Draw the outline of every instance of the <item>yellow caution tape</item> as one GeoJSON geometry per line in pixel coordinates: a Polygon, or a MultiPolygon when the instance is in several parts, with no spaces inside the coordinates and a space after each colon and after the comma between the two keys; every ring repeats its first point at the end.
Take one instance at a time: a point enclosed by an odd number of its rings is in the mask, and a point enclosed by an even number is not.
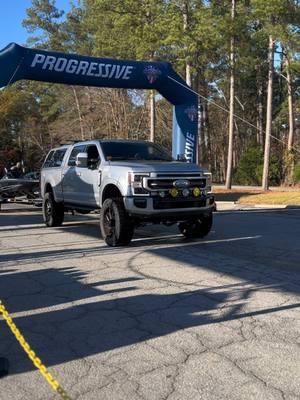
{"type": "Polygon", "coordinates": [[[52,375],[47,369],[46,367],[31,348],[13,321],[5,307],[0,300],[0,313],[3,317],[10,329],[13,334],[20,344],[23,349],[35,366],[50,385],[61,397],[64,400],[71,400],[71,399],[55,378],[52,375]]]}

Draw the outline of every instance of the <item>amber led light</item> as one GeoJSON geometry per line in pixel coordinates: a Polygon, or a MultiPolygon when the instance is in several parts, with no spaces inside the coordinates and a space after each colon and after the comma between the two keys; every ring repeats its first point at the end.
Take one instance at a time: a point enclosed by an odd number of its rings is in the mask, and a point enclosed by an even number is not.
{"type": "Polygon", "coordinates": [[[175,188],[171,188],[169,192],[171,196],[175,198],[176,197],[178,197],[179,193],[179,191],[175,188]]]}
{"type": "Polygon", "coordinates": [[[197,187],[196,186],[193,190],[193,194],[195,197],[199,197],[201,194],[201,190],[197,187]]]}

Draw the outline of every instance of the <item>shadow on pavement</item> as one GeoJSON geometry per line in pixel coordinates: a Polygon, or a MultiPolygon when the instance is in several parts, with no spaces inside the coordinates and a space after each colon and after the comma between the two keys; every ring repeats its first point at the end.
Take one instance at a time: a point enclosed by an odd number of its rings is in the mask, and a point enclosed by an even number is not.
{"type": "Polygon", "coordinates": [[[117,279],[106,281],[98,281],[91,283],[83,283],[82,281],[88,277],[88,273],[82,271],[72,267],[67,268],[48,268],[26,272],[8,273],[12,270],[1,270],[0,287],[1,300],[8,304],[10,312],[20,312],[33,310],[63,304],[69,301],[75,301],[83,299],[87,299],[105,294],[127,291],[136,289],[136,286],[129,286],[110,289],[111,285],[138,281],[143,278],[133,277],[129,277],[122,279],[117,279]]]}
{"type": "MultiPolygon", "coordinates": [[[[43,222],[42,217],[40,214],[32,214],[25,212],[27,213],[18,214],[14,213],[4,214],[0,214],[0,225],[1,231],[8,230],[13,230],[12,226],[22,225],[21,226],[27,225],[31,227],[30,229],[35,228],[31,225],[37,225],[42,223],[43,222]]],[[[21,228],[25,229],[25,226],[21,228]]],[[[40,229],[40,226],[36,226],[39,227],[40,229]]]]}
{"type": "MultiPolygon", "coordinates": [[[[138,283],[138,278],[130,278],[122,280],[96,282],[90,285],[84,285],[80,281],[85,274],[74,269],[65,268],[57,270],[49,269],[34,272],[27,272],[1,276],[1,293],[9,295],[8,285],[14,280],[16,295],[8,298],[6,306],[10,312],[25,310],[38,310],[33,314],[14,318],[15,322],[32,347],[47,366],[54,365],[139,343],[149,339],[163,336],[184,329],[286,310],[300,307],[299,303],[243,312],[243,308],[254,291],[265,289],[272,289],[272,285],[264,285],[246,286],[238,284],[208,288],[173,294],[144,294],[87,303],[56,310],[39,312],[38,308],[47,307],[77,300],[120,291],[130,291],[136,287],[126,286],[132,282],[138,283]],[[48,295],[37,295],[38,288],[37,282],[42,285],[49,281],[49,290],[52,286],[56,290],[48,295]],[[118,284],[122,286],[105,291],[100,287],[118,284]],[[25,296],[26,290],[33,295],[25,296]],[[218,312],[222,305],[222,313],[218,312]]],[[[11,360],[11,374],[19,373],[34,369],[2,320],[0,324],[0,333],[1,337],[0,352],[11,360]]]]}
{"type": "MultiPolygon", "coordinates": [[[[0,214],[0,232],[4,231],[36,229],[44,229],[48,233],[49,229],[45,225],[43,221],[42,213],[31,213],[26,210],[26,212],[19,213],[15,212],[15,213],[0,214]]],[[[69,225],[75,224],[79,224],[83,222],[93,222],[98,223],[97,215],[90,216],[86,215],[76,215],[66,214],[65,219],[66,225],[62,225],[63,228],[68,228],[69,225]]]]}
{"type": "MultiPolygon", "coordinates": [[[[168,247],[171,239],[167,237],[159,240],[157,248],[153,248],[153,239],[144,239],[125,250],[134,252],[129,264],[134,275],[124,279],[110,280],[87,283],[88,273],[72,268],[46,268],[41,270],[13,273],[9,270],[2,270],[0,280],[0,296],[10,312],[31,312],[25,316],[17,316],[13,319],[32,347],[47,366],[55,365],[142,342],[181,330],[254,316],[300,308],[300,303],[253,308],[247,308],[251,296],[258,290],[273,290],[299,294],[299,239],[300,235],[299,212],[292,211],[286,215],[254,214],[224,215],[217,217],[213,232],[205,240],[191,243],[175,238],[173,242],[176,246],[168,247]],[[135,256],[144,252],[168,260],[238,279],[242,282],[226,285],[209,287],[173,294],[136,294],[141,276],[131,267],[135,256]],[[230,256],[234,265],[222,262],[222,257],[214,258],[214,254],[230,256]],[[104,298],[108,294],[115,294],[115,298],[104,298]],[[82,302],[74,306],[73,301],[82,302]]],[[[3,321],[0,322],[0,354],[10,358],[12,375],[34,369],[3,321]]],[[[84,252],[86,256],[99,252],[99,246],[89,248],[37,251],[24,254],[4,254],[1,260],[4,266],[8,261],[24,262],[42,259],[68,259],[73,256],[77,257],[79,252],[84,252]]],[[[90,236],[90,225],[80,225],[70,228],[81,235],[90,236]]],[[[101,247],[100,251],[110,255],[124,250],[101,247]]]]}

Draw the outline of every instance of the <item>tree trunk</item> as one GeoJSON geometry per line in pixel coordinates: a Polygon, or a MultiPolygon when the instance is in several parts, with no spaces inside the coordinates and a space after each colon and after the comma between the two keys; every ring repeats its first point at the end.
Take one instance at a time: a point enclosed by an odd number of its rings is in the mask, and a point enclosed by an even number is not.
{"type": "MultiPolygon", "coordinates": [[[[184,0],[182,9],[183,15],[183,29],[185,33],[188,30],[189,22],[188,1],[185,1],[184,0]]],[[[191,88],[192,84],[191,71],[191,66],[187,60],[186,63],[186,82],[191,88]]]]}
{"type": "Polygon", "coordinates": [[[287,76],[286,78],[287,82],[288,96],[288,102],[289,122],[288,145],[287,164],[288,162],[287,179],[287,184],[293,184],[294,167],[295,162],[293,154],[294,128],[294,116],[293,99],[293,95],[292,76],[290,71],[290,67],[289,58],[286,54],[286,72],[287,76]]]}
{"type": "Polygon", "coordinates": [[[268,83],[267,104],[266,127],[265,145],[264,156],[264,163],[262,181],[262,190],[268,190],[269,186],[269,170],[270,148],[270,143],[272,128],[272,110],[273,88],[273,81],[274,59],[274,41],[272,35],[269,36],[268,59],[268,83]]]}
{"type": "MultiPolygon", "coordinates": [[[[211,168],[210,161],[211,163],[211,142],[209,125],[208,102],[206,99],[202,98],[201,100],[201,104],[199,116],[199,121],[200,133],[202,137],[202,162],[204,162],[206,167],[209,169],[211,168]]],[[[208,93],[207,86],[204,76],[201,80],[200,92],[208,99],[208,93]]]]}
{"type": "Polygon", "coordinates": [[[192,85],[191,71],[191,67],[189,63],[187,61],[186,66],[186,83],[189,84],[187,85],[191,87],[192,85]]]}
{"type": "Polygon", "coordinates": [[[149,102],[150,110],[150,141],[153,142],[154,142],[155,138],[155,99],[154,90],[150,90],[149,102]]]}
{"type": "Polygon", "coordinates": [[[288,99],[289,119],[289,125],[288,144],[288,151],[291,151],[293,147],[294,129],[294,115],[293,106],[292,87],[292,79],[291,74],[289,70],[289,66],[288,65],[287,73],[288,93],[288,99]]]}
{"type": "MultiPolygon", "coordinates": [[[[196,163],[199,164],[203,163],[203,157],[204,155],[201,147],[202,145],[202,136],[203,132],[202,127],[202,100],[199,96],[198,107],[198,125],[197,129],[198,139],[196,155],[196,163]]],[[[194,85],[195,89],[195,90],[199,91],[199,83],[201,80],[199,76],[199,70],[195,75],[194,85]]]]}
{"type": "MultiPolygon", "coordinates": [[[[225,186],[226,184],[226,189],[231,189],[232,181],[232,173],[233,151],[233,146],[234,124],[234,107],[235,85],[235,75],[234,71],[235,61],[235,39],[234,34],[231,39],[230,52],[230,65],[231,69],[230,74],[230,103],[229,126],[229,132],[228,149],[227,164],[226,181],[225,186]]],[[[232,0],[232,6],[231,15],[232,21],[234,21],[235,15],[236,4],[236,0],[232,0]]]]}
{"type": "Polygon", "coordinates": [[[80,128],[81,134],[81,139],[84,140],[85,140],[85,137],[83,123],[82,115],[79,100],[77,94],[77,92],[74,86],[72,86],[72,88],[75,100],[78,116],[80,128]]]}
{"type": "Polygon", "coordinates": [[[21,165],[24,166],[25,146],[24,138],[23,136],[22,127],[19,131],[18,136],[18,145],[20,153],[20,159],[17,161],[19,161],[23,164],[21,165]]]}
{"type": "Polygon", "coordinates": [[[257,101],[257,143],[261,146],[263,146],[263,86],[261,78],[260,77],[258,82],[257,101]]]}

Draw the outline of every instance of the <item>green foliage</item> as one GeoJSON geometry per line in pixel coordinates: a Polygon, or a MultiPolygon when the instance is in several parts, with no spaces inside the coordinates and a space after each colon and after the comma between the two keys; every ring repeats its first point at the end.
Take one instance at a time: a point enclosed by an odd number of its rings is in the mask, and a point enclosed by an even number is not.
{"type": "Polygon", "coordinates": [[[141,2],[134,0],[86,0],[86,10],[85,14],[86,18],[86,28],[93,36],[93,53],[99,55],[109,57],[113,57],[143,59],[152,59],[157,58],[157,54],[163,42],[166,32],[166,27],[164,21],[166,8],[164,0],[150,0],[141,2]],[[101,20],[101,25],[98,24],[101,20]]]}
{"type": "MultiPolygon", "coordinates": [[[[236,59],[235,68],[235,113],[255,126],[251,128],[239,119],[235,119],[236,154],[237,168],[234,181],[244,184],[260,184],[261,180],[263,155],[262,146],[253,145],[256,141],[261,143],[262,137],[258,139],[255,127],[258,123],[264,128],[265,124],[266,85],[268,76],[267,50],[268,35],[272,34],[277,43],[277,51],[283,49],[289,54],[291,71],[294,81],[295,118],[299,112],[299,53],[300,45],[299,14],[300,6],[293,0],[267,0],[236,1],[236,16],[233,22],[231,15],[231,1],[206,0],[90,0],[72,1],[70,10],[67,14],[58,8],[55,0],[32,0],[23,24],[32,36],[28,43],[35,46],[55,50],[106,57],[128,59],[165,60],[171,62],[184,77],[186,65],[190,65],[192,76],[192,87],[203,96],[200,100],[202,112],[200,162],[207,161],[207,166],[215,171],[217,179],[224,180],[228,124],[228,115],[223,109],[228,109],[230,65],[229,61],[230,39],[234,34],[236,59]],[[240,149],[248,149],[243,155],[240,149]]],[[[0,93],[0,151],[13,148],[34,164],[53,144],[73,138],[118,137],[147,138],[149,133],[149,114],[147,106],[147,94],[140,92],[76,87],[30,82],[16,84],[0,93]]],[[[286,141],[288,118],[287,85],[283,75],[287,72],[281,64],[274,79],[273,122],[273,134],[281,140],[286,141]]],[[[172,107],[160,98],[157,102],[156,123],[156,139],[167,146],[171,144],[172,107]]],[[[271,156],[270,169],[271,184],[278,183],[284,151],[281,147],[276,156],[271,156]]]]}
{"type": "Polygon", "coordinates": [[[65,38],[64,33],[61,29],[61,22],[64,12],[56,8],[55,4],[55,0],[32,0],[31,7],[26,10],[27,14],[27,18],[23,20],[23,25],[31,34],[39,30],[37,37],[31,37],[30,43],[35,45],[37,47],[47,47],[53,50],[63,50],[62,44],[65,38]]]}
{"type": "Polygon", "coordinates": [[[250,146],[247,150],[241,157],[238,167],[234,175],[234,179],[235,183],[245,185],[259,185],[261,182],[261,173],[259,176],[257,173],[261,166],[263,162],[263,152],[259,147],[255,146],[250,146]]]}
{"type": "MultiPolygon", "coordinates": [[[[272,185],[276,186],[280,184],[281,180],[281,162],[277,156],[273,154],[270,158],[269,169],[269,181],[270,185],[272,185]]],[[[256,171],[257,177],[261,177],[263,172],[263,163],[259,165],[258,164],[256,171]]],[[[258,183],[261,184],[261,178],[258,183]]]]}
{"type": "Polygon", "coordinates": [[[296,165],[294,171],[294,179],[295,183],[300,184],[300,163],[299,163],[297,164],[296,165]]]}
{"type": "MultiPolygon", "coordinates": [[[[234,181],[236,184],[247,185],[261,185],[262,174],[263,168],[263,153],[262,149],[255,145],[252,145],[244,152],[240,159],[239,165],[235,172],[234,177],[234,181]]],[[[279,161],[277,157],[273,155],[270,160],[269,173],[270,184],[277,185],[280,183],[280,165],[279,161]]]]}

